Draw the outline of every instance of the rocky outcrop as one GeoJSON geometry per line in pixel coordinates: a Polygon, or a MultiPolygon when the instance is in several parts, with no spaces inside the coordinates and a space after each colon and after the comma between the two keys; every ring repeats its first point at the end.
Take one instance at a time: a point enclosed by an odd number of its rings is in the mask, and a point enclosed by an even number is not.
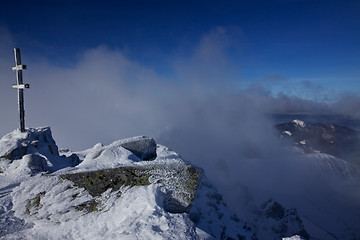
{"type": "Polygon", "coordinates": [[[199,228],[213,236],[216,239],[238,239],[243,240],[247,239],[256,240],[258,239],[255,234],[252,228],[229,209],[223,199],[222,195],[218,193],[214,185],[209,182],[206,177],[203,177],[199,185],[193,206],[189,214],[191,219],[196,225],[199,228]]]}
{"type": "Polygon", "coordinates": [[[135,154],[136,156],[142,160],[150,160],[155,158],[156,156],[156,143],[154,139],[152,138],[147,137],[143,136],[139,136],[137,137],[129,138],[127,139],[118,141],[113,144],[118,144],[118,146],[121,146],[135,154]]]}
{"type": "MultiPolygon", "coordinates": [[[[25,169],[30,169],[33,174],[24,176],[26,180],[12,190],[13,211],[16,217],[25,220],[26,224],[53,224],[57,226],[69,224],[86,222],[92,223],[95,216],[107,224],[107,216],[111,217],[109,225],[117,225],[132,229],[131,223],[127,223],[129,218],[133,221],[143,221],[142,229],[150,228],[151,233],[165,235],[182,225],[187,237],[194,239],[211,239],[211,235],[217,239],[256,239],[251,229],[228,208],[214,187],[204,178],[201,170],[182,160],[178,154],[163,146],[157,145],[154,139],[146,137],[137,137],[116,141],[106,146],[97,143],[93,148],[74,154],[69,151],[61,151],[67,156],[60,156],[56,145],[51,135],[50,127],[49,128],[31,129],[24,133],[16,131],[1,138],[0,151],[1,155],[0,168],[4,169],[2,162],[10,166],[14,165],[10,172],[18,174],[19,161],[26,164],[25,169]],[[167,223],[160,225],[170,229],[165,231],[156,225],[159,221],[167,223]],[[134,203],[129,211],[129,206],[134,203]]],[[[124,237],[128,233],[121,233],[124,237]]],[[[182,240],[186,238],[179,236],[182,240]]]]}
{"type": "MultiPolygon", "coordinates": [[[[67,157],[59,155],[58,148],[52,136],[51,129],[47,126],[42,128],[32,128],[28,129],[23,133],[18,130],[16,130],[6,135],[0,139],[0,160],[5,161],[9,164],[13,163],[15,161],[24,161],[27,168],[33,172],[45,171],[52,172],[65,167],[73,167],[80,163],[80,161],[77,155],[73,154],[67,157]]],[[[5,169],[1,171],[6,171],[5,169]]]]}
{"type": "Polygon", "coordinates": [[[110,169],[104,169],[95,171],[83,172],[78,173],[61,175],[62,178],[74,182],[76,186],[84,188],[94,197],[99,196],[107,190],[117,191],[123,187],[143,186],[151,184],[155,184],[159,186],[165,195],[164,202],[164,207],[166,211],[173,213],[181,213],[188,212],[191,208],[197,189],[201,175],[201,171],[190,165],[184,164],[174,164],[170,165],[150,164],[147,166],[127,166],[110,169]]]}
{"type": "MultiPolygon", "coordinates": [[[[287,209],[277,202],[272,199],[270,199],[261,205],[261,209],[259,213],[258,213],[260,221],[263,221],[264,226],[274,234],[272,234],[276,239],[280,239],[283,237],[288,237],[296,235],[300,236],[304,239],[310,239],[310,237],[304,226],[302,221],[299,216],[296,209],[287,209]]],[[[261,234],[259,236],[261,239],[261,234]]]]}

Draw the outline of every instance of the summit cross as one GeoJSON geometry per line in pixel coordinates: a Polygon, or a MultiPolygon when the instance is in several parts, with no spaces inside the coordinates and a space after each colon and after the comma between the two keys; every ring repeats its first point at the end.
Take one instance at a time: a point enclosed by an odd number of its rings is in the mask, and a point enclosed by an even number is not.
{"type": "Polygon", "coordinates": [[[16,71],[16,76],[17,84],[13,84],[12,87],[18,90],[18,108],[19,112],[20,128],[19,128],[21,132],[25,132],[25,119],[24,98],[24,90],[25,88],[29,88],[29,84],[24,84],[23,81],[22,74],[22,70],[26,70],[26,65],[22,65],[21,62],[20,49],[18,48],[14,48],[15,60],[15,66],[11,68],[13,69],[11,70],[16,71]]]}

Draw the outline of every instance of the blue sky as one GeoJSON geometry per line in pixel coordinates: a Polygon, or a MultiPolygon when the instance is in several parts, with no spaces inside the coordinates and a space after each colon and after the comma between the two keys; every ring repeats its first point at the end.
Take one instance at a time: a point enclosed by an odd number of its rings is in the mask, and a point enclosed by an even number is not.
{"type": "Polygon", "coordinates": [[[137,135],[161,136],[163,132],[180,125],[191,134],[194,125],[205,129],[201,135],[218,128],[231,127],[222,131],[232,133],[234,119],[243,125],[244,133],[259,123],[262,115],[270,113],[298,113],[339,114],[360,119],[360,1],[285,0],[265,1],[96,1],[8,1],[2,2],[0,10],[0,109],[1,135],[13,130],[17,125],[16,91],[10,87],[15,81],[15,76],[11,69],[14,60],[13,47],[21,47],[22,61],[29,67],[24,73],[24,82],[32,86],[25,93],[26,126],[51,126],[61,146],[73,146],[80,149],[100,141],[108,143],[119,138],[137,135]]]}
{"type": "MultiPolygon", "coordinates": [[[[124,51],[129,58],[153,69],[160,74],[170,76],[173,72],[172,59],[176,56],[189,56],[203,36],[220,27],[226,30],[228,44],[225,48],[227,60],[233,65],[234,77],[243,79],[240,86],[256,83],[264,85],[264,80],[272,79],[272,92],[286,91],[294,85],[299,86],[304,82],[330,89],[359,91],[360,87],[360,1],[286,0],[254,1],[99,1],[92,3],[85,1],[22,1],[2,3],[0,11],[0,24],[8,29],[17,45],[28,55],[45,58],[54,65],[73,66],[78,60],[79,54],[89,49],[103,45],[124,51]]],[[[308,98],[312,97],[298,91],[293,93],[308,98]]]]}

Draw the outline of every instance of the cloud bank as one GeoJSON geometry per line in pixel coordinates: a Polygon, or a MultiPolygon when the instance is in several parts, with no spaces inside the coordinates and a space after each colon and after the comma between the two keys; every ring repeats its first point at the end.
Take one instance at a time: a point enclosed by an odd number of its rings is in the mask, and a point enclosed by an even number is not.
{"type": "MultiPolygon", "coordinates": [[[[263,77],[267,84],[257,83],[251,84],[245,88],[244,80],[239,75],[239,67],[232,62],[229,55],[241,36],[241,30],[234,28],[222,28],[218,27],[203,36],[188,56],[174,56],[169,64],[174,73],[171,77],[158,74],[155,70],[131,59],[121,50],[103,46],[83,52],[76,63],[71,67],[53,66],[49,60],[36,58],[26,55],[26,51],[22,52],[24,64],[28,64],[28,69],[24,73],[24,81],[31,84],[31,89],[25,92],[27,126],[51,125],[60,146],[66,147],[85,148],[97,141],[109,142],[118,138],[136,135],[144,135],[158,136],[165,129],[185,121],[192,127],[192,118],[201,119],[205,122],[215,121],[224,126],[233,126],[228,121],[254,121],[254,114],[260,120],[265,113],[297,113],[301,112],[314,113],[338,113],[360,118],[360,110],[358,109],[359,95],[343,94],[336,103],[315,102],[280,92],[275,96],[265,87],[276,80],[289,81],[284,77],[273,73],[263,77]]],[[[1,135],[17,127],[16,91],[10,87],[15,81],[15,74],[10,70],[13,63],[12,49],[15,45],[11,35],[5,28],[1,28],[2,38],[0,43],[1,59],[1,104],[1,135]]],[[[304,89],[314,87],[309,83],[303,85],[304,89]]]]}

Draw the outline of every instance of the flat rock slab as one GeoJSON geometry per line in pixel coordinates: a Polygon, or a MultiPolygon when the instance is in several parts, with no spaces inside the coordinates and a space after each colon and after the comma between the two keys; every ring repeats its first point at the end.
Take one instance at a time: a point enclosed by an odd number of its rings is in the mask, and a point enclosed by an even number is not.
{"type": "Polygon", "coordinates": [[[94,197],[99,196],[109,189],[116,191],[123,187],[143,186],[151,184],[157,184],[165,195],[164,207],[167,212],[178,213],[189,212],[193,203],[202,172],[191,165],[185,164],[162,164],[157,165],[149,164],[149,166],[130,166],[108,169],[70,174],[61,175],[61,178],[69,180],[73,182],[79,187],[84,188],[94,197]]]}

